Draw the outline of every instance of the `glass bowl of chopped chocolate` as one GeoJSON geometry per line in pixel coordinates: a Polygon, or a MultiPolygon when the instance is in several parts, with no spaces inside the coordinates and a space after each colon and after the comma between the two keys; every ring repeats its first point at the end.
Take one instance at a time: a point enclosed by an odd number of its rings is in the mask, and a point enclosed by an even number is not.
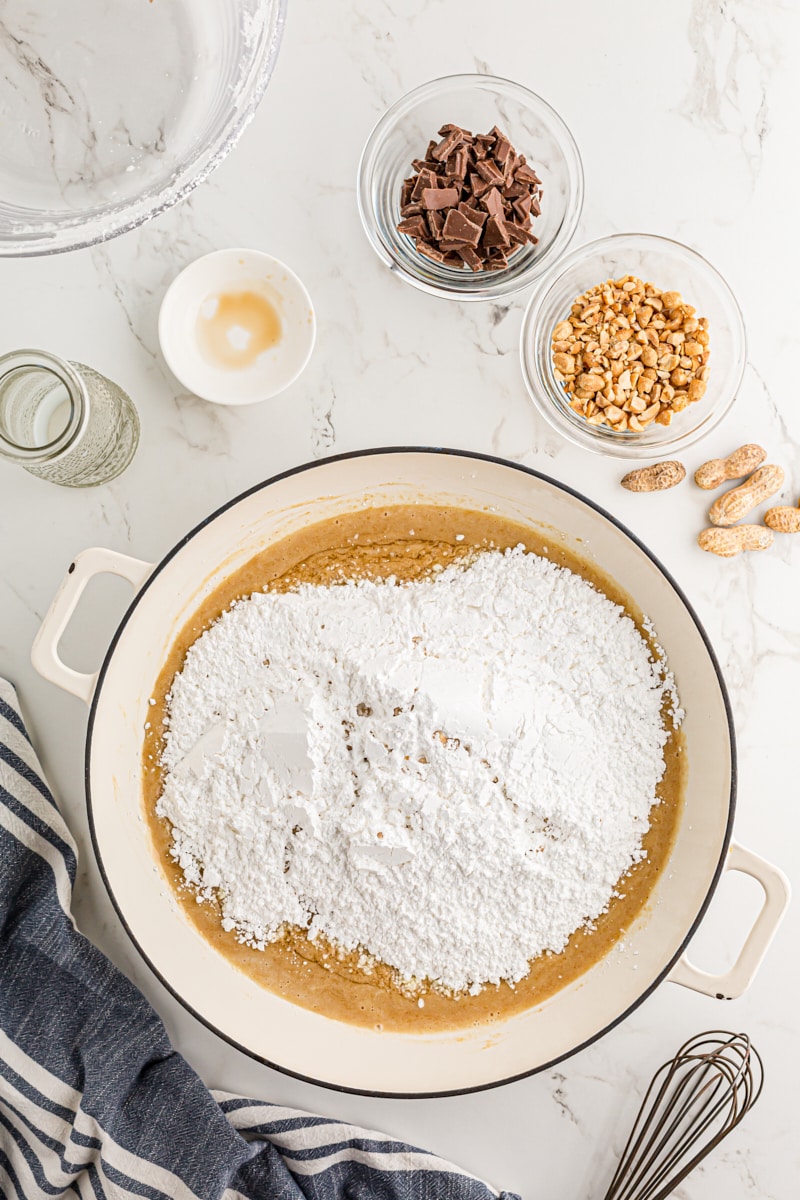
{"type": "Polygon", "coordinates": [[[576,229],[583,203],[583,170],[575,140],[558,114],[540,96],[513,82],[483,74],[465,74],[436,79],[408,93],[386,112],[368,137],[358,170],[358,204],[365,231],[380,258],[406,281],[425,292],[458,300],[491,300],[510,295],[533,283],[564,252],[576,229]]]}
{"type": "Polygon", "coordinates": [[[728,283],[706,259],[689,247],[665,237],[647,234],[617,234],[586,244],[565,257],[541,278],[524,315],[520,345],[522,368],[527,388],[537,409],[556,430],[581,447],[620,458],[651,457],[684,448],[707,434],[729,410],[742,380],[746,359],[746,337],[742,313],[728,283]]]}

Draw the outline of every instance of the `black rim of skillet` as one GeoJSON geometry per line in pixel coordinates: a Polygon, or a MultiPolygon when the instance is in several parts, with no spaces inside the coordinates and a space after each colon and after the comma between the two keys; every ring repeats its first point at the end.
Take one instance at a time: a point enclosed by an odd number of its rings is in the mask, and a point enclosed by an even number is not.
{"type": "Polygon", "coordinates": [[[722,874],[732,833],[737,791],[737,762],[734,724],[728,693],[717,658],[704,627],[684,592],[670,573],[636,535],[598,504],[565,484],[529,467],[494,456],[472,451],[426,446],[394,446],[348,452],[312,461],[279,473],[239,494],[213,512],[190,531],[160,560],[127,609],[113,637],[100,670],[89,713],[85,758],[85,779],[87,814],[93,848],[100,873],[112,904],[127,935],[139,954],[160,983],[193,1017],[234,1048],[266,1066],[307,1083],[340,1092],[389,1099],[428,1099],[464,1095],[488,1090],[538,1074],[573,1056],[600,1039],[630,1016],[665,979],[688,945],[706,913],[722,874]],[[100,851],[93,816],[90,774],[91,749],[95,717],[108,666],[121,636],[144,594],[154,580],[187,543],[218,517],[241,501],[279,481],[330,463],[370,456],[394,454],[419,454],[444,455],[493,463],[527,474],[574,497],[602,516],[631,540],[664,576],[692,619],[704,644],[717,678],[725,710],[731,749],[731,780],[728,818],[720,857],[706,897],[678,949],[654,980],[628,1008],[599,1031],[564,1053],[535,1067],[504,1078],[472,1086],[435,1091],[413,1092],[396,1092],[350,1087],[302,1074],[260,1055],[221,1031],[178,993],[145,953],[132,932],[114,894],[100,851]]]}

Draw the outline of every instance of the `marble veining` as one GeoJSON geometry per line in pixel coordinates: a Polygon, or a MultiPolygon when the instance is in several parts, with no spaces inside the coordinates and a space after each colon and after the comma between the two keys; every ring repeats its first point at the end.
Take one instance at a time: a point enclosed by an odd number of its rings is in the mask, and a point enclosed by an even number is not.
{"type": "Polygon", "coordinates": [[[689,120],[699,122],[710,135],[736,138],[740,146],[743,158],[750,170],[751,187],[756,184],[770,121],[769,81],[782,56],[779,41],[771,36],[771,22],[764,20],[764,7],[751,0],[721,0],[717,3],[709,3],[705,0],[693,0],[688,26],[688,41],[694,53],[694,73],[690,89],[679,109],[689,120]]]}
{"type": "MultiPolygon", "coordinates": [[[[131,234],[81,253],[0,264],[5,303],[1,351],[34,344],[96,367],[128,389],[142,416],[141,449],[127,473],[108,487],[85,492],[57,489],[0,461],[0,670],[18,684],[25,712],[82,853],[75,907],[79,924],[143,989],[166,1019],[172,1037],[209,1083],[366,1124],[423,1144],[526,1199],[601,1198],[651,1073],[691,1034],[720,1025],[749,1031],[766,1061],[765,1095],[741,1127],[675,1194],[682,1200],[791,1200],[800,1170],[795,1088],[800,1066],[798,915],[792,909],[749,993],[726,1006],[665,983],[623,1024],[583,1053],[539,1075],[493,1092],[441,1101],[380,1101],[336,1094],[278,1075],[238,1054],[187,1015],[138,959],[110,906],[90,850],[82,786],[85,709],[33,674],[29,644],[74,552],[103,544],[155,562],[188,529],[240,491],[281,470],[329,454],[381,444],[440,444],[486,451],[541,470],[593,497],[641,537],[679,580],[708,630],[730,689],[739,746],[738,838],[794,874],[800,861],[798,704],[800,539],[783,538],[770,553],[721,563],[694,547],[707,499],[687,483],[673,493],[635,497],[617,486],[625,466],[571,447],[535,415],[521,379],[517,347],[526,294],[498,304],[451,304],[412,290],[381,265],[361,231],[355,201],[355,172],[363,143],[378,116],[407,89],[439,75],[477,69],[520,80],[552,102],[575,134],[586,170],[586,204],[575,243],[621,230],[653,231],[685,240],[705,254],[732,283],[748,326],[749,364],[738,396],[722,426],[683,456],[688,471],[745,441],[759,440],[788,473],[780,503],[800,499],[800,408],[796,400],[796,129],[800,100],[800,8],[788,0],[679,0],[659,8],[632,0],[494,5],[489,13],[477,0],[334,0],[314,8],[290,3],[284,45],[265,101],[233,154],[189,200],[131,234]],[[159,303],[169,282],[191,259],[214,248],[241,245],[263,249],[289,262],[310,289],[319,322],[315,354],[300,381],[268,404],[239,409],[216,407],[185,394],[165,366],[156,339],[159,303]]],[[[692,960],[717,971],[735,956],[758,899],[741,880],[724,884],[691,946],[692,960]]],[[[47,137],[47,121],[74,119],[89,162],[104,129],[46,63],[29,62],[27,84],[40,99],[30,136],[47,137]]],[[[72,630],[67,651],[83,670],[98,664],[128,595],[123,587],[87,599],[90,614],[72,630]]],[[[26,47],[2,13],[0,79],[17,88],[26,47]]]]}
{"type": "MultiPolygon", "coordinates": [[[[41,213],[78,208],[101,197],[113,202],[131,193],[133,186],[152,186],[171,166],[169,147],[185,137],[185,122],[197,117],[207,88],[209,48],[194,44],[182,5],[130,5],[125,7],[126,37],[123,42],[115,35],[121,11],[108,0],[76,0],[61,12],[57,7],[48,12],[46,20],[24,0],[5,0],[0,18],[0,76],[5,90],[0,106],[6,118],[0,174],[3,196],[41,213]],[[114,86],[118,80],[126,81],[123,92],[114,86]],[[136,86],[146,75],[147,86],[136,86]],[[147,72],[135,66],[147,62],[147,72]],[[88,30],[83,38],[76,30],[88,30]]],[[[202,18],[210,32],[207,12],[202,18]]]]}

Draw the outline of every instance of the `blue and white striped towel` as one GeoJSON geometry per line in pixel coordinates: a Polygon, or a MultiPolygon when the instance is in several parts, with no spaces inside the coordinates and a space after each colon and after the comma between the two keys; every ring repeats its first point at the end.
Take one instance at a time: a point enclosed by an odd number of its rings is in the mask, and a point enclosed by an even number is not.
{"type": "MultiPolygon", "coordinates": [[[[4,1200],[53,1200],[66,1196],[92,1200],[134,1197],[150,1200],[391,1200],[489,1200],[499,1193],[451,1164],[381,1134],[250,1099],[209,1092],[185,1060],[173,1050],[160,1019],[137,989],[75,928],[69,911],[77,861],[74,842],[54,803],[22,721],[13,688],[0,679],[0,1197],[4,1200]]],[[[519,1200],[504,1192],[501,1200],[519,1200]]]]}

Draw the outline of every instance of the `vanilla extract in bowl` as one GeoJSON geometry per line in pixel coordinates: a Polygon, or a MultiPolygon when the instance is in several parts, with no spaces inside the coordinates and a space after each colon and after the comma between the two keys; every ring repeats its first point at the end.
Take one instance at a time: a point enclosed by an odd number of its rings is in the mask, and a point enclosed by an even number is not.
{"type": "Polygon", "coordinates": [[[202,305],[198,314],[196,328],[197,342],[203,355],[211,365],[231,369],[241,369],[251,366],[261,354],[277,345],[282,335],[282,323],[278,311],[266,296],[253,290],[225,292],[210,296],[202,305]]]}

